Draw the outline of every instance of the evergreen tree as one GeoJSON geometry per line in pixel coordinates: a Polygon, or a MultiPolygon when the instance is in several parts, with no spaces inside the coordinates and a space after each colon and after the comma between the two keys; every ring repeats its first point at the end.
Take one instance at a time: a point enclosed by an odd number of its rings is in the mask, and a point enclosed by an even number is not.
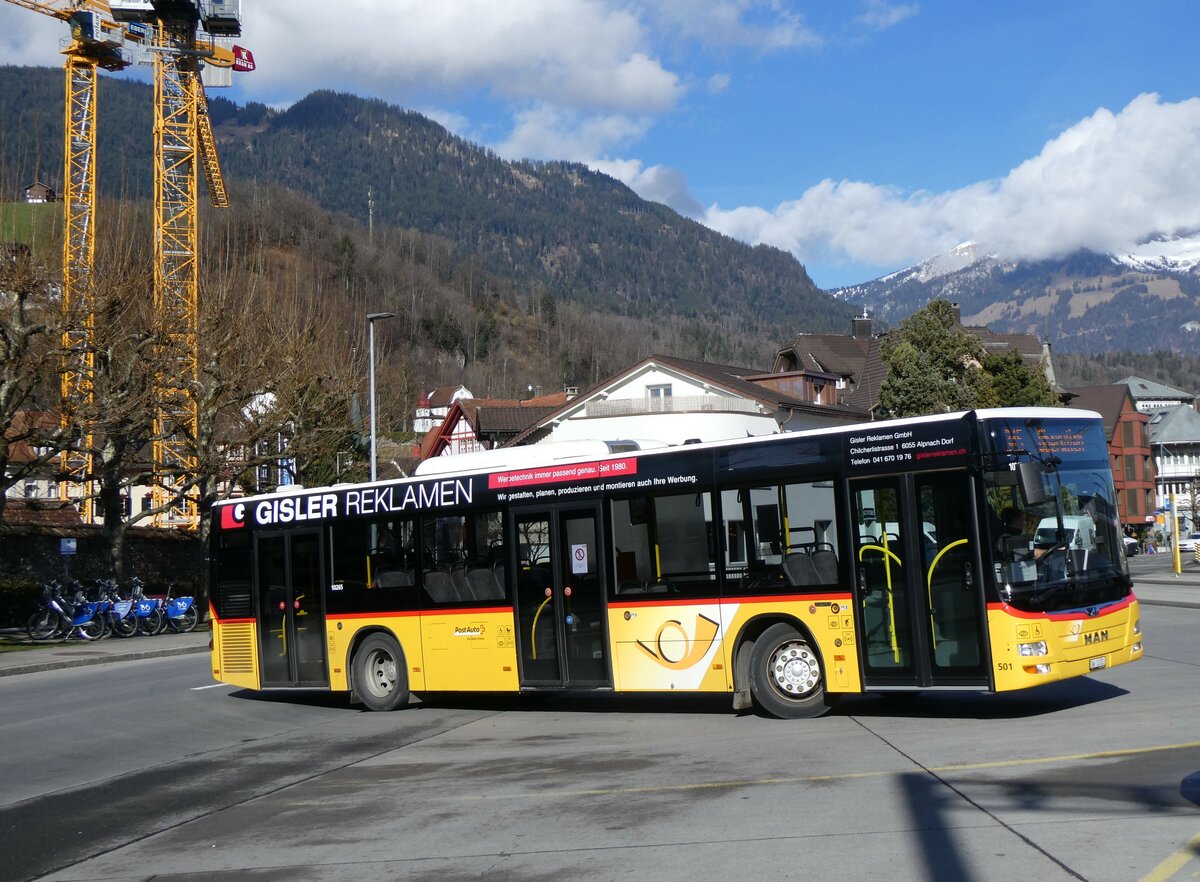
{"type": "Polygon", "coordinates": [[[886,416],[903,417],[961,410],[992,403],[995,394],[991,387],[991,377],[983,370],[984,350],[981,342],[960,327],[950,303],[945,300],[933,300],[924,308],[903,321],[898,328],[886,336],[881,345],[881,355],[888,372],[880,392],[880,407],[886,416]]]}
{"type": "Polygon", "coordinates": [[[990,375],[992,395],[991,400],[985,403],[995,406],[1054,406],[1059,403],[1042,370],[1031,367],[1017,350],[1011,349],[1004,352],[987,354],[983,362],[983,369],[990,375]]]}

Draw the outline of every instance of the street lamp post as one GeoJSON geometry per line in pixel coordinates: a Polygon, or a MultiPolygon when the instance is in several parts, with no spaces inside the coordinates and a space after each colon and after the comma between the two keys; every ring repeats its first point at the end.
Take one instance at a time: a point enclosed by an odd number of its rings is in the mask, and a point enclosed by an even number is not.
{"type": "Polygon", "coordinates": [[[366,317],[368,323],[369,335],[369,375],[370,417],[370,481],[375,481],[377,476],[376,455],[376,409],[375,378],[374,329],[375,321],[394,317],[395,314],[390,312],[368,313],[366,317]]]}

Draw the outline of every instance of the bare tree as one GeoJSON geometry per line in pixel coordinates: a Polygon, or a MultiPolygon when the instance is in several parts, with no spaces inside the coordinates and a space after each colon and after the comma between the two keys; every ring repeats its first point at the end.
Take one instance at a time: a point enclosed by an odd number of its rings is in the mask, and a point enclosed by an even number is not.
{"type": "Polygon", "coordinates": [[[47,272],[22,248],[0,256],[0,523],[3,523],[9,489],[30,477],[46,473],[63,448],[66,438],[56,412],[38,401],[40,393],[47,398],[46,389],[56,387],[58,357],[57,338],[60,327],[54,301],[55,288],[47,272]]]}

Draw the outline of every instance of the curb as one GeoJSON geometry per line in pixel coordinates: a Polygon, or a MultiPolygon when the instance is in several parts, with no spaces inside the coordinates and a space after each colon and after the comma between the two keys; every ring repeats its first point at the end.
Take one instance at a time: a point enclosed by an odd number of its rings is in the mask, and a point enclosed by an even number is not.
{"type": "Polygon", "coordinates": [[[96,665],[124,661],[131,661],[209,652],[208,646],[188,646],[123,653],[118,655],[108,654],[99,654],[92,656],[61,657],[43,662],[35,662],[0,668],[0,677],[10,676],[76,667],[96,665]]]}
{"type": "Polygon", "coordinates": [[[1167,600],[1149,600],[1139,597],[1138,600],[1139,605],[1146,606],[1172,607],[1178,608],[1200,609],[1200,602],[1177,601],[1167,600]]]}

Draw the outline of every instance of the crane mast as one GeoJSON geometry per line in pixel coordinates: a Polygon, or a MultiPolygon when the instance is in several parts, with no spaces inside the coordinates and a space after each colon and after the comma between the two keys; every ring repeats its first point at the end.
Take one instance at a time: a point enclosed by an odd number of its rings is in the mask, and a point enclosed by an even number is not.
{"type": "Polygon", "coordinates": [[[71,40],[65,49],[64,154],[63,192],[64,230],[62,250],[64,331],[62,337],[64,356],[61,384],[61,425],[72,441],[59,460],[64,480],[59,481],[59,496],[64,501],[71,501],[73,487],[79,495],[80,513],[85,522],[92,521],[91,465],[92,435],[88,414],[93,398],[94,357],[93,284],[95,213],[97,69],[121,70],[131,63],[122,48],[135,37],[111,19],[109,7],[99,0],[6,0],[11,4],[59,19],[70,26],[71,40]]]}
{"type": "Polygon", "coordinates": [[[156,523],[193,525],[199,521],[195,496],[186,492],[188,479],[196,472],[195,441],[198,429],[195,389],[197,381],[198,265],[198,108],[198,75],[193,66],[196,59],[184,53],[194,45],[194,26],[181,21],[162,21],[159,27],[155,66],[154,314],[159,345],[153,456],[156,523]]]}
{"type": "Polygon", "coordinates": [[[214,207],[229,206],[199,70],[200,58],[220,55],[213,41],[203,45],[197,38],[199,24],[213,37],[240,35],[240,0],[4,0],[8,3],[56,18],[70,25],[72,40],[65,53],[63,307],[66,320],[62,342],[66,357],[62,374],[62,422],[73,441],[61,459],[60,498],[72,500],[71,488],[78,488],[82,519],[92,521],[92,463],[93,431],[88,417],[94,395],[94,278],[97,68],[120,70],[132,63],[123,50],[127,42],[144,49],[152,36],[155,77],[154,316],[160,357],[155,378],[156,402],[153,453],[155,525],[198,526],[198,504],[190,489],[197,471],[198,285],[197,172],[202,167],[214,207]]]}

